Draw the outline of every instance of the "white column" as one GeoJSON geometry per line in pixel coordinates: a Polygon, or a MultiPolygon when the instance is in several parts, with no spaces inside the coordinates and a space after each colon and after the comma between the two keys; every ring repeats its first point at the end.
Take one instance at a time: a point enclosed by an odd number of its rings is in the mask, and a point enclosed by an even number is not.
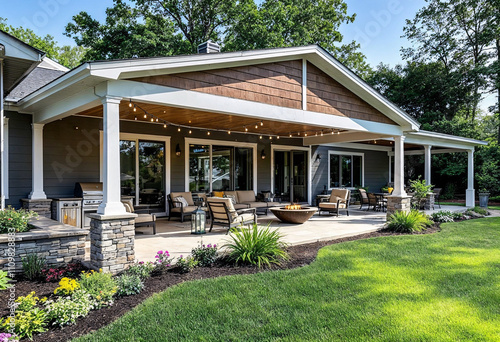
{"type": "Polygon", "coordinates": [[[33,123],[32,126],[32,190],[28,197],[31,199],[48,199],[44,191],[43,180],[44,182],[43,169],[43,130],[44,124],[37,124],[33,123]]]}
{"type": "Polygon", "coordinates": [[[425,158],[424,166],[425,170],[424,175],[426,183],[426,185],[430,185],[431,183],[431,150],[432,146],[430,145],[424,145],[424,160],[425,158]]]}
{"type": "Polygon", "coordinates": [[[120,176],[120,150],[119,145],[120,141],[119,108],[121,98],[107,96],[102,98],[103,108],[103,197],[103,201],[96,212],[101,215],[117,215],[126,214],[125,208],[121,201],[120,176]]]}
{"type": "Polygon", "coordinates": [[[8,166],[4,162],[4,155],[3,157],[4,151],[4,101],[3,76],[3,59],[0,59],[0,159],[1,163],[0,174],[0,208],[2,211],[5,207],[5,192],[4,175],[5,171],[8,166]]]}
{"type": "Polygon", "coordinates": [[[388,177],[388,184],[391,183],[392,173],[392,157],[389,153],[388,157],[389,155],[389,163],[388,168],[389,172],[388,177]]]}
{"type": "Polygon", "coordinates": [[[404,189],[404,144],[405,136],[394,136],[394,145],[395,149],[394,154],[394,189],[392,195],[395,196],[405,196],[407,195],[404,189]]]}
{"type": "Polygon", "coordinates": [[[466,192],[466,206],[469,207],[474,207],[475,205],[475,200],[474,179],[474,150],[472,149],[467,151],[468,155],[468,186],[466,192]]]}

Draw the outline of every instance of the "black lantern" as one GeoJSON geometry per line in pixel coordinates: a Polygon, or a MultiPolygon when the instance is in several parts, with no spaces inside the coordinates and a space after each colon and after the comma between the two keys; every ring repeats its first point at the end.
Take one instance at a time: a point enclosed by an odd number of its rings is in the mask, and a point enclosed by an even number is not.
{"type": "Polygon", "coordinates": [[[206,232],[205,228],[206,222],[206,212],[199,207],[192,213],[191,218],[191,234],[205,234],[206,232]]]}

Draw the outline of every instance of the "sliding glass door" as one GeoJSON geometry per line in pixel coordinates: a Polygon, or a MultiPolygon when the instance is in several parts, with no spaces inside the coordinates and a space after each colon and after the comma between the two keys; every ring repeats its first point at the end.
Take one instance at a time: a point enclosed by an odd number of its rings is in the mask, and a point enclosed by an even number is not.
{"type": "Polygon", "coordinates": [[[121,194],[126,197],[132,197],[136,204],[163,208],[165,204],[165,143],[163,142],[140,140],[120,140],[121,194]]]}
{"type": "Polygon", "coordinates": [[[274,193],[281,197],[284,201],[288,201],[296,203],[308,201],[308,151],[274,151],[274,193]]]}
{"type": "Polygon", "coordinates": [[[245,147],[222,146],[216,145],[203,145],[189,144],[189,190],[206,192],[232,190],[253,190],[253,149],[245,147]]]}

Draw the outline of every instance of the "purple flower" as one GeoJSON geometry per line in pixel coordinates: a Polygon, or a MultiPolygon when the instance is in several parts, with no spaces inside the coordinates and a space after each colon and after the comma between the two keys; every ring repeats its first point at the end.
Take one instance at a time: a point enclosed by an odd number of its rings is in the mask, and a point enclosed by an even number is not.
{"type": "MultiPolygon", "coordinates": [[[[208,244],[207,247],[210,248],[213,246],[210,244],[208,244]]],[[[205,247],[204,245],[203,247],[205,247]]]]}
{"type": "Polygon", "coordinates": [[[215,244],[214,243],[213,248],[216,248],[218,246],[215,244]]]}
{"type": "Polygon", "coordinates": [[[162,252],[161,250],[156,253],[159,255],[163,254],[163,250],[162,252]]]}
{"type": "Polygon", "coordinates": [[[156,255],[155,258],[159,258],[159,255],[156,255]]]}
{"type": "Polygon", "coordinates": [[[139,262],[140,266],[141,265],[145,263],[142,261],[139,262]]]}
{"type": "MultiPolygon", "coordinates": [[[[205,245],[202,245],[203,248],[205,248],[205,245]]],[[[208,246],[210,247],[210,243],[208,246]]]]}
{"type": "Polygon", "coordinates": [[[183,255],[180,255],[180,258],[183,258],[183,255]]]}

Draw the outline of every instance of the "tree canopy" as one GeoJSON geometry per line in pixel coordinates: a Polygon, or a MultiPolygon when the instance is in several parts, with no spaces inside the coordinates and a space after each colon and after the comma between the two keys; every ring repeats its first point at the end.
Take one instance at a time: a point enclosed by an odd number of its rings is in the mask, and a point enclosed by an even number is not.
{"type": "Polygon", "coordinates": [[[175,55],[195,53],[198,45],[208,40],[218,42],[224,51],[232,51],[318,44],[332,53],[344,63],[362,75],[366,75],[370,69],[363,54],[359,52],[359,45],[354,42],[343,44],[339,28],[342,23],[352,23],[356,15],[348,15],[347,6],[343,0],[265,0],[259,6],[252,0],[131,0],[129,5],[122,0],[114,0],[114,6],[106,10],[106,19],[104,23],[100,23],[85,12],[81,12],[73,17],[73,21],[66,26],[65,34],[74,39],[77,45],[87,48],[86,59],[101,59],[175,55]]]}

